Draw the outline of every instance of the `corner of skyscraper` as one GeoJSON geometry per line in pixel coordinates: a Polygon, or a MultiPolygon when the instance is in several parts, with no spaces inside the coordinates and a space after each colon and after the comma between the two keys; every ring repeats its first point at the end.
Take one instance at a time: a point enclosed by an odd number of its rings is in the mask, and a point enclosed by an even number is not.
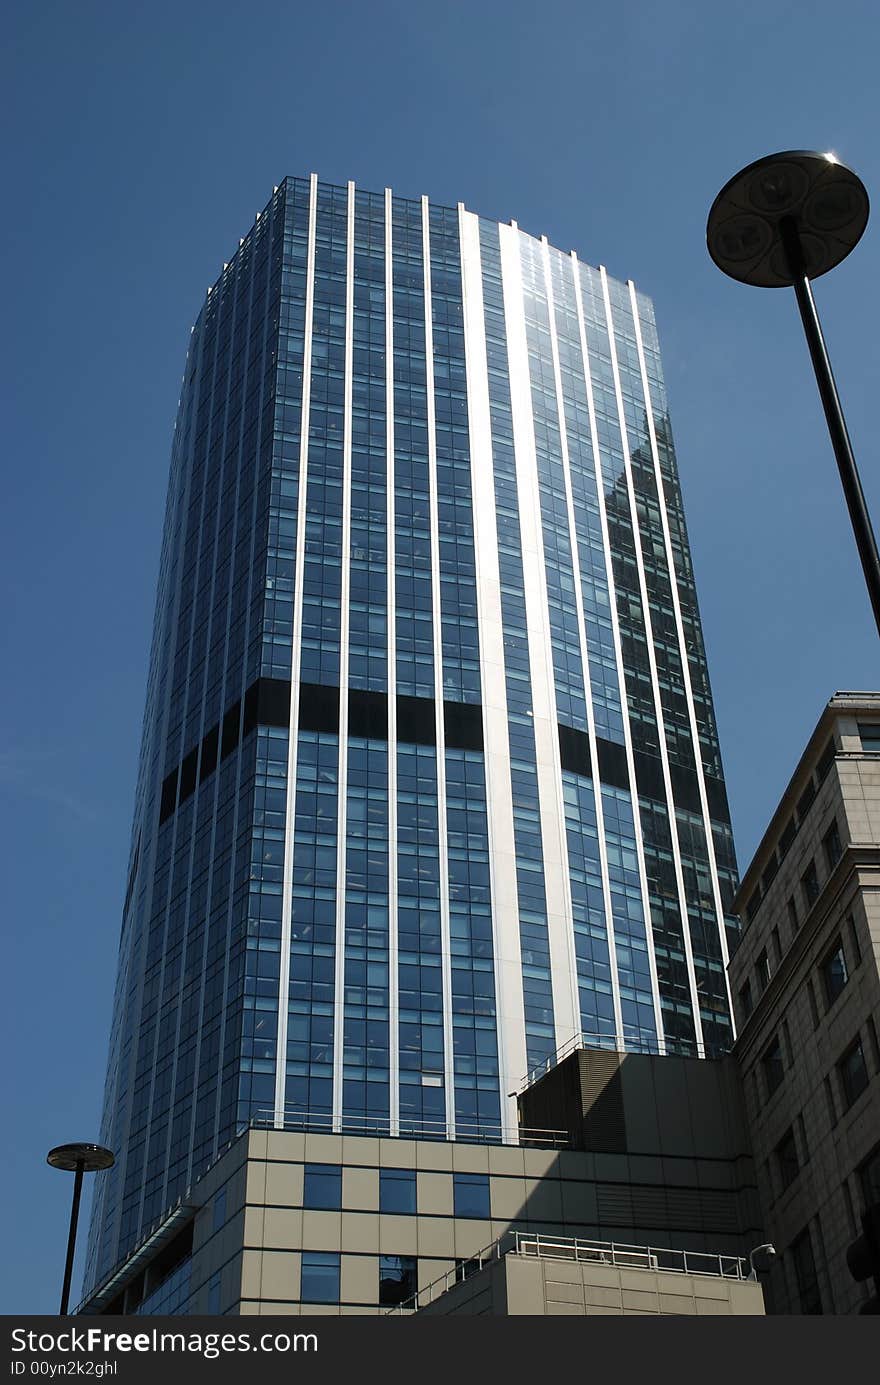
{"type": "Polygon", "coordinates": [[[95,1193],[85,1290],[101,1282],[250,1122],[280,1128],[500,1143],[516,1139],[516,1093],[534,1071],[577,1043],[648,1054],[721,1055],[734,1042],[726,970],[737,870],[652,304],[640,291],[518,229],[457,209],[312,179],[285,178],[208,293],[191,335],[173,444],[101,1138],[118,1156],[95,1193]]]}

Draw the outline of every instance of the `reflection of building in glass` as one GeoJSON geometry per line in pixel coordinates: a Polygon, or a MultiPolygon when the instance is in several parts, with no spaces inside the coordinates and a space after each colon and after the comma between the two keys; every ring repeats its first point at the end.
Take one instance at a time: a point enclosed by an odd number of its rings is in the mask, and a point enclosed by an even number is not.
{"type": "Polygon", "coordinates": [[[617,1049],[711,1054],[730,1046],[725,928],[736,868],[651,305],[641,294],[518,230],[422,201],[286,179],[211,289],[192,333],[175,433],[102,1135],[118,1156],[97,1197],[86,1282],[98,1281],[212,1161],[241,1124],[268,1110],[277,1123],[500,1140],[524,1074],[576,1039],[617,1049]]]}

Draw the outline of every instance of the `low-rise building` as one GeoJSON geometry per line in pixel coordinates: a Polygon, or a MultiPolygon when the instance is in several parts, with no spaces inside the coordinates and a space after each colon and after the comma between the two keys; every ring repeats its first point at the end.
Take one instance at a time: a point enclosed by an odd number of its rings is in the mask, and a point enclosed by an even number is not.
{"type": "Polygon", "coordinates": [[[854,1282],[846,1267],[846,1248],[860,1232],[860,1212],[880,1196],[880,693],[837,693],[827,705],[744,877],[736,903],[745,925],[729,970],[739,1035],[734,1052],[743,1078],[747,1119],[761,1197],[763,1226],[779,1253],[769,1277],[769,1310],[784,1313],[855,1313],[870,1290],[854,1282]]]}

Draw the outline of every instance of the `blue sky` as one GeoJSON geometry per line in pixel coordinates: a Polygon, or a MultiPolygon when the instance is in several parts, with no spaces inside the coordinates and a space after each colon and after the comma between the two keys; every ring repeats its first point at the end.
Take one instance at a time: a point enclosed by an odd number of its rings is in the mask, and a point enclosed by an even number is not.
{"type": "MultiPolygon", "coordinates": [[[[453,0],[324,0],[320,6],[290,1],[35,2],[9,11],[0,85],[7,142],[4,278],[5,492],[0,547],[7,674],[0,685],[0,836],[4,849],[4,1097],[8,1194],[0,1312],[56,1311],[71,1184],[43,1161],[53,1143],[97,1137],[171,432],[190,326],[205,292],[281,176],[319,171],[321,178],[434,198],[520,225],[636,284],[655,301],[739,856],[745,866],[823,705],[836,688],[878,688],[877,640],[792,295],[747,289],[720,276],[704,252],[705,215],[717,190],[742,164],[784,148],[832,149],[880,191],[876,72],[879,14],[870,0],[842,0],[832,11],[812,0],[669,1],[453,0]]],[[[815,288],[869,502],[880,523],[876,418],[879,231],[872,224],[852,258],[815,288]]]]}

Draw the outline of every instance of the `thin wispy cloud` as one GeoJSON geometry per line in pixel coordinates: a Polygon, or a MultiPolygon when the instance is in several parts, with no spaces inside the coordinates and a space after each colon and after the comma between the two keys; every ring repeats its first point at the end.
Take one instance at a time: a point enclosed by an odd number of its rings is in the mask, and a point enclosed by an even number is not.
{"type": "Polygon", "coordinates": [[[31,750],[20,746],[0,750],[0,785],[16,794],[48,804],[83,821],[94,821],[97,816],[95,808],[62,784],[53,780],[50,772],[57,758],[50,750],[31,750]]]}

